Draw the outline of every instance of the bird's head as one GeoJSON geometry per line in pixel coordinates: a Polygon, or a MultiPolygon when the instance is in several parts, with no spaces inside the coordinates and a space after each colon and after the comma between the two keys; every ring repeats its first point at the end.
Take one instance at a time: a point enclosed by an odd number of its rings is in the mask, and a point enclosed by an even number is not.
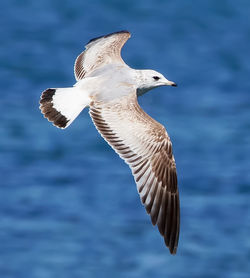
{"type": "Polygon", "coordinates": [[[143,94],[152,89],[157,87],[164,86],[175,86],[176,88],[177,84],[176,83],[167,79],[160,73],[156,71],[152,70],[139,70],[137,71],[138,77],[138,88],[137,90],[139,95],[143,94]]]}

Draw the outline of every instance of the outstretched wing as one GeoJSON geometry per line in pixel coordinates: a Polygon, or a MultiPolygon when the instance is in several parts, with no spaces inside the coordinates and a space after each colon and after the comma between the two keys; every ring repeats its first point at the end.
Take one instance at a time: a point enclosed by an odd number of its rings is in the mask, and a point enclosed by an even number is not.
{"type": "Polygon", "coordinates": [[[90,114],[97,129],[103,137],[119,155],[131,168],[141,200],[151,217],[153,225],[157,224],[159,231],[164,238],[166,245],[172,254],[176,254],[179,236],[180,209],[179,202],[179,196],[177,184],[176,164],[172,152],[172,145],[169,137],[164,127],[152,118],[142,110],[137,101],[136,92],[128,96],[105,103],[95,102],[90,105],[90,114]]]}
{"type": "Polygon", "coordinates": [[[75,77],[77,81],[82,79],[99,67],[111,63],[124,63],[121,57],[121,49],[126,42],[131,36],[128,31],[120,31],[90,40],[88,44],[84,47],[86,48],[77,58],[75,62],[74,69],[75,77]]]}

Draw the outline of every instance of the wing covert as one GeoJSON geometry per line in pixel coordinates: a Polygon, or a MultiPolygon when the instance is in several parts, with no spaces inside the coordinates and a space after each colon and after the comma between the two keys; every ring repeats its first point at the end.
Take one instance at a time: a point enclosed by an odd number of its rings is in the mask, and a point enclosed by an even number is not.
{"type": "Polygon", "coordinates": [[[75,62],[74,69],[75,77],[77,81],[82,79],[88,75],[96,69],[104,65],[111,63],[124,63],[121,57],[121,50],[123,46],[130,37],[130,33],[127,31],[120,31],[90,40],[88,44],[85,46],[85,50],[78,56],[75,62]]]}
{"type": "Polygon", "coordinates": [[[179,195],[177,185],[177,178],[175,161],[172,152],[172,145],[169,137],[164,127],[144,112],[137,102],[136,92],[128,96],[105,103],[97,102],[91,104],[90,109],[90,114],[95,125],[102,136],[109,144],[130,167],[134,177],[141,200],[148,214],[150,214],[153,225],[157,224],[159,231],[164,238],[166,246],[169,247],[170,253],[175,254],[177,250],[179,235],[180,212],[179,195]]]}

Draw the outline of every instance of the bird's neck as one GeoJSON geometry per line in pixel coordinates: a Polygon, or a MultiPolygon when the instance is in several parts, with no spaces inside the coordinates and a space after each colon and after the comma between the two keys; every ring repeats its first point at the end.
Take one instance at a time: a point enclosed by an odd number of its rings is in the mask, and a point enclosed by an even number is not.
{"type": "Polygon", "coordinates": [[[137,88],[137,95],[140,96],[148,92],[148,91],[152,89],[152,87],[148,84],[147,77],[147,70],[135,70],[136,74],[137,88]]]}

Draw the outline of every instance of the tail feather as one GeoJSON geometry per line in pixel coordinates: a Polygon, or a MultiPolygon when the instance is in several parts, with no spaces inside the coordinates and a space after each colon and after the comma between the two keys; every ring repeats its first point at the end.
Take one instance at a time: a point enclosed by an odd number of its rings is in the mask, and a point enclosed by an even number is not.
{"type": "Polygon", "coordinates": [[[56,126],[60,128],[65,128],[69,126],[73,121],[80,113],[89,103],[89,99],[83,93],[78,91],[75,87],[70,88],[66,88],[48,89],[43,92],[41,96],[40,103],[40,107],[41,111],[44,115],[45,119],[46,118],[56,126]]]}

